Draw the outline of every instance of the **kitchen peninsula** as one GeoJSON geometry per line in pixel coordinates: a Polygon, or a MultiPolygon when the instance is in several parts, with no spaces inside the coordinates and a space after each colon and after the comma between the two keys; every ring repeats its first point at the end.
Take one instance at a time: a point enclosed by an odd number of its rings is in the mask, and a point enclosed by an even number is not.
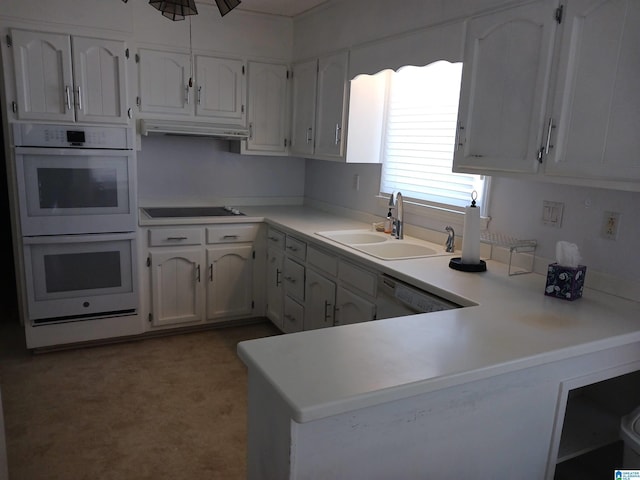
{"type": "MultiPolygon", "coordinates": [[[[561,441],[565,410],[570,411],[570,392],[640,370],[640,328],[638,303],[587,289],[581,299],[571,302],[543,296],[545,277],[537,274],[509,276],[506,265],[488,260],[488,271],[477,275],[448,269],[448,257],[434,257],[416,260],[376,262],[382,271],[413,280],[420,287],[456,298],[466,308],[311,331],[241,343],[237,351],[249,368],[249,478],[462,478],[482,474],[484,478],[551,478],[563,448],[561,441]]],[[[301,210],[299,215],[269,213],[266,221],[312,239],[323,218],[301,210]]],[[[629,404],[640,402],[637,392],[629,404]]],[[[347,221],[341,228],[354,227],[347,221]]]]}

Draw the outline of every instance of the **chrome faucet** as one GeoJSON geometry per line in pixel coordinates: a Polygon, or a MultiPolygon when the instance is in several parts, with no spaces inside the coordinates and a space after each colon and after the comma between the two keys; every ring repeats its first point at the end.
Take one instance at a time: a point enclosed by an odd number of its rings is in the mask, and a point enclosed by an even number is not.
{"type": "Polygon", "coordinates": [[[454,246],[455,234],[454,230],[451,226],[447,226],[444,230],[448,233],[448,237],[445,244],[446,246],[446,252],[454,252],[454,246]]]}
{"type": "Polygon", "coordinates": [[[396,195],[396,200],[395,205],[396,209],[395,228],[395,239],[403,239],[403,197],[400,191],[396,195]]]}

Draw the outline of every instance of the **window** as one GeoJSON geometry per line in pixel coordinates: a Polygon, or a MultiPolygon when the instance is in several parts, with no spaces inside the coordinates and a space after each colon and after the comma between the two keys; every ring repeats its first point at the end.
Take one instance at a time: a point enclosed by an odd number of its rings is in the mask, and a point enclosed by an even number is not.
{"type": "Polygon", "coordinates": [[[387,195],[400,191],[405,199],[411,199],[430,206],[459,210],[470,204],[471,192],[476,191],[481,205],[484,191],[484,177],[468,174],[452,173],[452,166],[462,69],[462,63],[452,63],[441,61],[422,67],[405,67],[389,75],[387,107],[383,121],[385,125],[381,156],[382,160],[381,193],[387,195]]]}

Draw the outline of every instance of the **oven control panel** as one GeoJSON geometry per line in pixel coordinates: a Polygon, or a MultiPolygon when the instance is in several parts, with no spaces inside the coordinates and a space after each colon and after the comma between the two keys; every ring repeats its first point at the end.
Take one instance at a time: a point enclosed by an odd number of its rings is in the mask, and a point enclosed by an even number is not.
{"type": "Polygon", "coordinates": [[[15,147],[46,147],[100,149],[133,149],[133,133],[129,127],[123,126],[95,126],[16,123],[13,127],[13,141],[15,147]]]}

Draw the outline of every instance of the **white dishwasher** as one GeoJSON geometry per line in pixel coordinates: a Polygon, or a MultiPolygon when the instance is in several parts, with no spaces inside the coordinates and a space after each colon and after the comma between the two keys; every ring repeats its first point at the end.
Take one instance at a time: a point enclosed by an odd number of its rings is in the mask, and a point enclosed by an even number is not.
{"type": "Polygon", "coordinates": [[[418,313],[426,313],[461,308],[461,306],[445,299],[394,278],[386,274],[381,274],[378,283],[378,290],[376,298],[377,313],[376,318],[380,319],[397,317],[411,315],[418,313]]]}

